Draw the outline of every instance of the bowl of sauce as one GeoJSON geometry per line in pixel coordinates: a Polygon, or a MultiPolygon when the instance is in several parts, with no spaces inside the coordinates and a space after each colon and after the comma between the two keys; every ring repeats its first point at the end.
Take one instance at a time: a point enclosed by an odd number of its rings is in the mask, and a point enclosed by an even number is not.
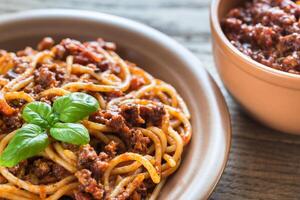
{"type": "Polygon", "coordinates": [[[249,1],[229,0],[213,0],[211,8],[211,25],[213,40],[213,53],[216,65],[220,75],[226,87],[232,95],[242,106],[249,114],[262,123],[274,129],[284,132],[296,134],[300,134],[300,124],[297,118],[300,107],[299,101],[300,97],[300,7],[299,1],[293,0],[253,0],[249,1]]]}

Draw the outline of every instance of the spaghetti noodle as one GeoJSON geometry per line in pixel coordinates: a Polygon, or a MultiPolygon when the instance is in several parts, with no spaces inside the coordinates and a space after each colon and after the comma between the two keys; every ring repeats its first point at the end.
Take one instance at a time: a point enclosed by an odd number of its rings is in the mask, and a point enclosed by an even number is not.
{"type": "Polygon", "coordinates": [[[37,50],[28,47],[24,50],[14,53],[0,50],[0,154],[4,150],[16,132],[24,123],[20,113],[26,104],[35,101],[41,101],[52,105],[55,98],[74,92],[85,92],[95,97],[98,101],[100,106],[99,110],[80,122],[88,129],[91,139],[89,145],[78,146],[52,140],[49,146],[38,155],[23,161],[13,167],[0,167],[0,199],[24,200],[39,199],[55,200],[65,198],[80,200],[85,199],[156,199],[168,176],[174,173],[180,164],[184,147],[190,141],[191,133],[190,114],[184,101],[172,86],[155,78],[134,64],[124,60],[115,52],[116,48],[114,44],[100,39],[96,41],[81,43],[75,40],[65,39],[56,45],[51,38],[44,38],[39,44],[37,50]]]}

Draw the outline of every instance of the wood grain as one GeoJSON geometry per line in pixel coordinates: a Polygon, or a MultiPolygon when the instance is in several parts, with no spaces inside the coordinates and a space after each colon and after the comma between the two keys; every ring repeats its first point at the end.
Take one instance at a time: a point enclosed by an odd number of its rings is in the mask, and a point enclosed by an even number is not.
{"type": "Polygon", "coordinates": [[[5,13],[31,9],[44,8],[70,8],[92,10],[109,13],[130,18],[142,22],[155,28],[169,35],[189,49],[203,62],[204,66],[213,76],[222,90],[228,104],[232,118],[233,132],[232,147],[227,167],[216,189],[212,195],[211,199],[219,200],[246,199],[276,199],[280,200],[299,199],[300,177],[300,137],[284,134],[274,131],[262,126],[244,114],[242,110],[226,91],[216,72],[211,52],[211,44],[208,13],[209,15],[209,0],[120,0],[116,1],[110,0],[46,0],[0,0],[0,14],[5,13]]]}

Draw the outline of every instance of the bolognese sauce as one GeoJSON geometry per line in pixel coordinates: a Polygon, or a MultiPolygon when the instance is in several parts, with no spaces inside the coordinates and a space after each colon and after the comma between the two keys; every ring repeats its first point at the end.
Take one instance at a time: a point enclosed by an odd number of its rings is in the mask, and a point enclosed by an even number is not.
{"type": "Polygon", "coordinates": [[[255,60],[269,67],[294,74],[300,74],[300,5],[300,1],[294,0],[253,0],[251,1],[247,1],[240,7],[231,9],[221,23],[224,33],[233,45],[241,52],[255,60]]]}

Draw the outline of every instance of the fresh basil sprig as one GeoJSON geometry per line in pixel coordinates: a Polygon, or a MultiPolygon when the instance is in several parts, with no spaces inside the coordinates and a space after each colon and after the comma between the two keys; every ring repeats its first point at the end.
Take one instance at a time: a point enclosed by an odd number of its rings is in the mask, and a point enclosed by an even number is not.
{"type": "Polygon", "coordinates": [[[49,144],[49,135],[53,137],[56,140],[77,145],[83,145],[89,143],[90,139],[88,131],[82,124],[75,123],[83,119],[92,113],[98,110],[99,106],[98,101],[93,97],[87,94],[76,92],[58,98],[54,101],[53,108],[48,104],[41,102],[33,102],[26,105],[23,110],[22,115],[24,121],[28,123],[21,128],[17,130],[14,136],[0,156],[0,166],[11,167],[16,165],[21,161],[36,155],[45,149],[49,144]]]}

